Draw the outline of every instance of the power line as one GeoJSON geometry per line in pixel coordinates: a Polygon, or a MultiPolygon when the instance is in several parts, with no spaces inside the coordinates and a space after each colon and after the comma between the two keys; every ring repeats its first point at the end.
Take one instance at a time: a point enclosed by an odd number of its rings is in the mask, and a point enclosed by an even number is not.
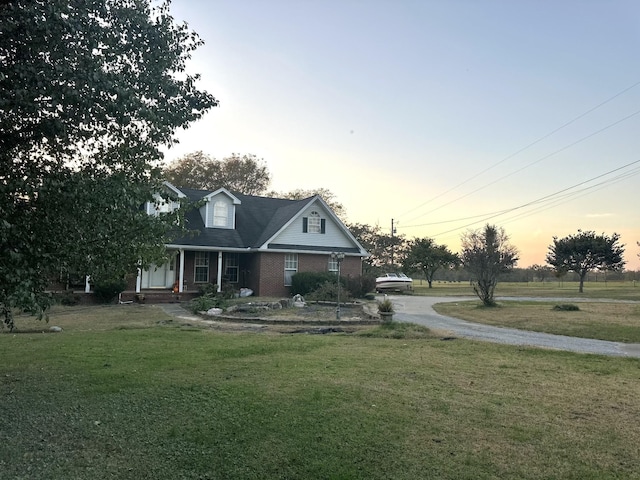
{"type": "MultiPolygon", "coordinates": [[[[442,193],[403,213],[398,217],[402,217],[436,200],[485,173],[544,140],[603,106],[636,87],[640,84],[640,80],[609,98],[584,112],[539,138],[481,171],[442,193]]],[[[477,190],[444,205],[445,206],[478,191],[477,190]]],[[[438,209],[435,209],[420,216],[424,216],[438,209]]],[[[514,173],[518,173],[521,169],[514,173]]]]}
{"type": "MultiPolygon", "coordinates": [[[[561,201],[585,191],[599,186],[602,188],[607,185],[614,182],[620,181],[640,173],[640,168],[636,168],[630,172],[623,173],[612,179],[606,180],[598,184],[586,187],[577,192],[569,192],[571,190],[632,166],[640,163],[639,159],[596,176],[555,192],[517,206],[495,212],[488,213],[444,222],[438,222],[431,224],[409,225],[404,228],[413,228],[432,225],[439,223],[446,223],[460,221],[464,221],[471,218],[483,218],[480,220],[474,221],[462,226],[436,234],[435,236],[439,236],[454,232],[508,213],[541,203],[553,201],[556,202],[555,206],[561,201]],[[566,194],[559,198],[555,198],[561,194],[566,194]]],[[[551,206],[546,207],[551,209],[551,206]]]]}
{"type": "Polygon", "coordinates": [[[540,162],[558,154],[590,138],[639,114],[640,114],[640,110],[638,110],[633,113],[579,139],[534,161],[529,163],[522,167],[493,181],[482,186],[468,193],[446,203],[421,215],[421,217],[437,211],[449,205],[487,188],[528,168],[540,162]]]}

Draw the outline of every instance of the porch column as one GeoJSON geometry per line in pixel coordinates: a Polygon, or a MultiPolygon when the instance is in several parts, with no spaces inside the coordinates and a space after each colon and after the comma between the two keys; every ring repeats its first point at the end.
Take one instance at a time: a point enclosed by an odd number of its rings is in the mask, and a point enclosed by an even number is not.
{"type": "Polygon", "coordinates": [[[135,292],[140,294],[141,290],[142,270],[139,266],[137,269],[137,274],[135,292]]]}
{"type": "Polygon", "coordinates": [[[85,293],[90,293],[90,278],[92,278],[88,275],[86,275],[85,278],[85,293]]]}
{"type": "Polygon", "coordinates": [[[179,279],[178,292],[181,293],[183,292],[184,276],[185,258],[185,254],[184,249],[180,249],[179,251],[180,255],[179,268],[179,279]]]}
{"type": "Polygon", "coordinates": [[[220,292],[222,291],[222,267],[223,263],[222,254],[223,256],[222,251],[219,251],[218,254],[217,276],[217,291],[220,292]]]}

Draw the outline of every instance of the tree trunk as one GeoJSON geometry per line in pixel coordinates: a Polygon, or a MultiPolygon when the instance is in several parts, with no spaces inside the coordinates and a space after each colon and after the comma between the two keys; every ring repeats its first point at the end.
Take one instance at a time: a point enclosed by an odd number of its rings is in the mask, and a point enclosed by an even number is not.
{"type": "Polygon", "coordinates": [[[579,293],[583,293],[583,290],[584,280],[586,276],[587,272],[586,271],[580,273],[579,288],[579,293]]]}

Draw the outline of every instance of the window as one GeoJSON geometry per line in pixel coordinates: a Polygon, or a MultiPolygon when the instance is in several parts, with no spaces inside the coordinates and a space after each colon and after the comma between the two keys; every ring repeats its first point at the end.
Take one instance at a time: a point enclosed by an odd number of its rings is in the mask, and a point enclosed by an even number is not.
{"type": "Polygon", "coordinates": [[[195,252],[195,263],[194,282],[199,283],[205,283],[209,281],[209,252],[195,252]]]}
{"type": "Polygon", "coordinates": [[[303,217],[303,233],[308,233],[325,234],[325,219],[322,219],[317,211],[312,211],[308,217],[303,217]]]}
{"type": "Polygon", "coordinates": [[[239,275],[239,254],[235,253],[229,253],[224,255],[224,259],[225,263],[224,272],[225,280],[231,283],[238,283],[239,275]]]}
{"type": "Polygon", "coordinates": [[[284,277],[284,286],[292,286],[292,276],[297,272],[298,268],[298,254],[285,254],[284,277]]]}
{"type": "Polygon", "coordinates": [[[213,208],[213,227],[226,227],[228,223],[228,206],[226,202],[222,201],[216,201],[213,208]]]}
{"type": "Polygon", "coordinates": [[[320,216],[317,211],[312,211],[309,216],[308,219],[308,233],[320,233],[321,231],[321,220],[320,216]]]}

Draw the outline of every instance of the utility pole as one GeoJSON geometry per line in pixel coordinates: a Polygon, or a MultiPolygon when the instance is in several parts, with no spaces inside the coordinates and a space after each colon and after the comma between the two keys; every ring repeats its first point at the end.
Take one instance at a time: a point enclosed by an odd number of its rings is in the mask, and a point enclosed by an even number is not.
{"type": "Polygon", "coordinates": [[[395,249],[394,240],[394,235],[396,232],[394,224],[394,220],[392,217],[391,222],[391,268],[393,271],[394,263],[394,247],[395,249]]]}

